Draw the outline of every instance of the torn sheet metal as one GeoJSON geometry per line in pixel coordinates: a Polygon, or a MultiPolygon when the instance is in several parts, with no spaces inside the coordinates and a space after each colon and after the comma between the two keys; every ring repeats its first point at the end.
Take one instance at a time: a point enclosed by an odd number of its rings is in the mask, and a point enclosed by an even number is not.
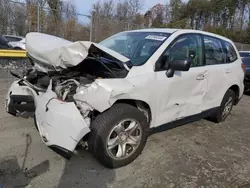
{"type": "Polygon", "coordinates": [[[97,110],[100,112],[102,112],[111,107],[114,102],[120,98],[125,98],[129,99],[130,98],[129,94],[130,92],[134,87],[133,85],[126,80],[119,80],[122,81],[118,83],[111,80],[98,80],[98,78],[95,82],[88,86],[80,86],[77,90],[75,95],[74,96],[74,100],[76,101],[80,101],[86,103],[92,107],[92,108],[97,110]]]}
{"type": "Polygon", "coordinates": [[[51,84],[50,87],[44,95],[37,96],[37,100],[35,100],[36,105],[36,109],[35,113],[36,117],[36,122],[41,136],[46,145],[50,146],[55,145],[62,147],[72,152],[81,139],[90,131],[89,126],[90,121],[84,119],[77,108],[73,102],[68,102],[68,103],[57,100],[55,93],[51,89],[51,84]]]}
{"type": "Polygon", "coordinates": [[[50,35],[38,33],[28,33],[26,36],[26,49],[29,56],[35,60],[34,64],[38,62],[44,66],[53,67],[54,70],[58,70],[76,66],[82,62],[83,60],[87,58],[89,54],[99,52],[103,53],[103,52],[108,54],[117,60],[123,63],[130,61],[128,58],[112,50],[93,42],[85,41],[72,42],[61,38],[50,35]]]}

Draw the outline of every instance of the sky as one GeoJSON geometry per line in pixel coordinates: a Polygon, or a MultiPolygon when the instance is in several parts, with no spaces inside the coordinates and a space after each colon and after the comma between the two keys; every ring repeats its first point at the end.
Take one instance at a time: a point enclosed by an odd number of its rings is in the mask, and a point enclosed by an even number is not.
{"type": "MultiPolygon", "coordinates": [[[[72,0],[75,4],[77,8],[77,12],[81,14],[90,14],[93,3],[97,2],[99,0],[72,0]]],[[[169,1],[167,0],[141,0],[143,7],[142,11],[143,13],[145,12],[156,4],[161,3],[161,4],[165,4],[169,1]]],[[[86,19],[79,19],[83,22],[88,22],[88,21],[87,17],[86,19]]],[[[117,1],[119,0],[114,0],[114,2],[117,1]]],[[[102,1],[104,0],[100,0],[102,1]]]]}

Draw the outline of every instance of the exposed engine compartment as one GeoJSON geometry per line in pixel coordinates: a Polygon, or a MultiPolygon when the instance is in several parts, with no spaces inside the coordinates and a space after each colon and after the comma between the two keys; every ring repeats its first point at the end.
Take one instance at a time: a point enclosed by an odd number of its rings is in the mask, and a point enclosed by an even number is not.
{"type": "Polygon", "coordinates": [[[37,92],[45,92],[49,85],[52,79],[52,89],[57,95],[58,99],[69,102],[73,101],[73,96],[76,92],[78,86],[86,85],[93,83],[95,79],[100,78],[98,79],[104,78],[108,79],[117,78],[124,78],[128,74],[128,70],[124,66],[122,63],[109,58],[104,54],[100,57],[92,54],[89,58],[85,59],[83,62],[76,66],[68,68],[64,70],[58,71],[53,71],[43,72],[35,68],[34,64],[35,64],[34,60],[30,58],[30,61],[33,66],[32,68],[18,72],[13,70],[11,71],[12,75],[21,79],[21,84],[27,85],[33,88],[37,92]]]}

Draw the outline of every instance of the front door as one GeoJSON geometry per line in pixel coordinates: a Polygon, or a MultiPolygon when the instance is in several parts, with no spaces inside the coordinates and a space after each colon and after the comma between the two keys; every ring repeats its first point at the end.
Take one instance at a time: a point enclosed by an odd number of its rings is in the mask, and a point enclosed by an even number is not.
{"type": "Polygon", "coordinates": [[[193,60],[190,70],[186,72],[176,71],[171,79],[166,76],[167,66],[163,67],[155,65],[160,68],[156,73],[158,84],[158,88],[162,88],[159,93],[157,114],[156,121],[157,126],[189,116],[200,113],[202,109],[202,105],[207,89],[207,71],[205,65],[204,67],[202,44],[202,39],[200,35],[192,34],[185,35],[180,36],[172,42],[163,55],[163,62],[168,62],[162,64],[166,65],[174,59],[181,59],[192,58],[193,60]]]}

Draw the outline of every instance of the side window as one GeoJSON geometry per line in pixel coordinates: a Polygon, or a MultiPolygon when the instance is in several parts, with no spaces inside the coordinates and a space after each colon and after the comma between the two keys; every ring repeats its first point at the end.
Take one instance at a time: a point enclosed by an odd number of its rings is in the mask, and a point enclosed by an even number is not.
{"type": "MultiPolygon", "coordinates": [[[[163,60],[161,58],[161,61],[167,62],[165,63],[165,67],[167,67],[166,65],[172,61],[176,59],[183,59],[192,58],[193,60],[191,67],[196,67],[201,66],[203,65],[202,50],[202,41],[200,36],[199,35],[195,35],[191,34],[193,35],[184,35],[179,37],[166,51],[163,56],[163,60]]],[[[163,67],[159,68],[159,67],[157,68],[161,70],[165,70],[167,69],[163,67]]]]}
{"type": "Polygon", "coordinates": [[[222,44],[220,40],[212,37],[204,36],[205,53],[206,65],[224,64],[225,63],[226,55],[223,51],[222,44]]]}
{"type": "Polygon", "coordinates": [[[233,46],[229,42],[225,42],[226,59],[226,63],[230,63],[235,61],[236,59],[237,61],[237,54],[233,46]]]}

